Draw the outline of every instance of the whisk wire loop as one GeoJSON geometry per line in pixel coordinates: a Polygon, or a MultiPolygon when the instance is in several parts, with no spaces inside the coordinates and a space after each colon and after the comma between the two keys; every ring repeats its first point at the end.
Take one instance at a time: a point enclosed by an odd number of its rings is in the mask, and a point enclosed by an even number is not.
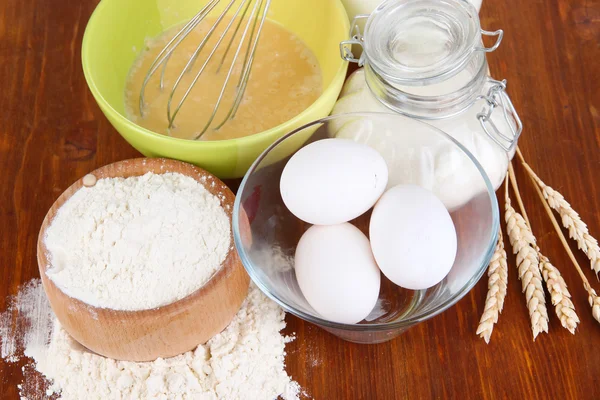
{"type": "Polygon", "coordinates": [[[258,43],[258,38],[260,37],[264,23],[270,4],[271,0],[266,0],[266,4],[262,12],[260,24],[258,24],[258,30],[256,34],[256,39],[252,40],[258,21],[258,13],[254,22],[246,54],[240,79],[236,87],[237,91],[233,106],[229,111],[227,115],[223,120],[215,129],[220,129],[229,119],[233,119],[240,105],[247,86],[258,43]]]}
{"type": "Polygon", "coordinates": [[[233,24],[243,7],[244,3],[242,2],[227,25],[225,29],[198,72],[187,89],[184,93],[173,113],[171,111],[171,107],[174,95],[185,74],[189,71],[200,53],[229,10],[237,0],[231,0],[222,12],[199,45],[186,65],[176,80],[174,85],[170,93],[167,104],[167,116],[169,124],[168,127],[170,130],[173,126],[174,120],[191,91],[202,74],[217,51],[227,32],[233,24]]]}
{"type": "MultiPolygon", "coordinates": [[[[211,126],[217,115],[246,40],[248,38],[239,79],[235,87],[235,94],[231,105],[224,119],[212,129],[218,130],[229,120],[234,118],[241,103],[246,90],[259,40],[267,15],[271,0],[228,0],[213,24],[198,45],[183,69],[179,74],[169,93],[167,109],[168,130],[172,129],[176,118],[193,88],[207,68],[222,43],[228,35],[232,27],[236,23],[230,38],[216,70],[217,75],[224,65],[228,55],[241,31],[241,35],[211,115],[201,131],[196,135],[195,139],[199,139],[211,126]],[[185,74],[191,72],[197,59],[220,24],[233,8],[234,10],[230,19],[211,50],[179,100],[175,108],[172,107],[175,95],[184,78],[185,74]],[[234,8],[234,4],[239,1],[239,7],[234,8]],[[250,10],[250,17],[245,18],[250,10]]],[[[165,83],[165,72],[169,61],[173,53],[181,43],[217,6],[223,0],[210,0],[192,19],[185,24],[165,46],[152,63],[142,85],[139,98],[140,115],[144,116],[145,98],[145,91],[148,83],[162,65],[160,76],[160,89],[164,91],[165,83]]]]}
{"type": "MultiPolygon", "coordinates": [[[[252,33],[250,37],[248,48],[250,49],[250,43],[252,43],[252,36],[256,26],[264,0],[257,0],[246,25],[227,75],[216,104],[210,117],[202,132],[199,134],[202,135],[206,131],[216,116],[218,110],[228,85],[237,60],[244,45],[245,39],[252,26],[252,33]]],[[[247,50],[241,75],[240,76],[240,81],[236,86],[236,94],[233,105],[222,122],[214,128],[218,129],[224,125],[229,119],[232,114],[236,104],[238,97],[244,96],[241,90],[241,84],[244,78],[246,69],[250,64],[248,63],[249,57],[247,50]]]]}
{"type": "MultiPolygon", "coordinates": [[[[165,46],[158,55],[151,65],[141,87],[139,102],[139,107],[140,115],[143,115],[145,100],[144,96],[146,87],[153,75],[162,64],[166,67],[166,65],[170,56],[175,49],[187,36],[216,6],[220,0],[212,0],[206,4],[206,6],[199,11],[165,46]]],[[[162,75],[161,73],[160,90],[164,89],[164,67],[162,75]]]]}

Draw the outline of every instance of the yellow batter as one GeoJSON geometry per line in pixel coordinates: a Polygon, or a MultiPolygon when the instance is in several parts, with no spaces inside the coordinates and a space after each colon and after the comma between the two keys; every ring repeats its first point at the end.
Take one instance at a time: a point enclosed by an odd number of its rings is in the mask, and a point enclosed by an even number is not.
{"type": "MultiPolygon", "coordinates": [[[[226,92],[216,117],[208,130],[201,136],[199,140],[219,140],[243,137],[272,128],[298,115],[314,102],[322,93],[322,75],[315,55],[298,37],[276,23],[266,20],[260,38],[245,95],[235,117],[216,131],[215,127],[224,119],[233,103],[236,87],[240,77],[246,49],[245,43],[236,63],[226,92]]],[[[215,21],[206,20],[202,22],[177,48],[168,62],[165,74],[165,89],[161,91],[159,86],[161,69],[157,71],[146,87],[144,113],[140,116],[139,105],[139,95],[143,81],[153,61],[162,49],[181,27],[176,27],[147,42],[146,48],[133,65],[126,85],[125,102],[127,115],[133,122],[155,132],[180,138],[192,139],[201,132],[213,110],[231,64],[245,24],[241,28],[219,72],[217,70],[235,27],[235,23],[209,63],[176,117],[172,128],[168,130],[167,105],[170,92],[178,76],[215,21]]],[[[172,101],[173,110],[202,66],[228,22],[223,20],[195,62],[192,70],[184,75],[172,101]]]]}

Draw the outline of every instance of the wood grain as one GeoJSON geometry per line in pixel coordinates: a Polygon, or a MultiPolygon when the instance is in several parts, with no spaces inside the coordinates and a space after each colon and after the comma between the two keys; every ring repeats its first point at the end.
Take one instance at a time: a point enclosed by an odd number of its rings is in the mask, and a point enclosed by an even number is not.
{"type": "MultiPolygon", "coordinates": [[[[443,398],[510,399],[515,398],[600,399],[600,325],[592,319],[584,291],[522,169],[517,166],[517,173],[527,209],[542,250],[561,271],[571,291],[581,322],[575,337],[561,327],[555,315],[550,316],[550,333],[533,341],[513,258],[510,258],[508,293],[505,308],[488,346],[474,335],[484,303],[487,284],[484,279],[454,308],[414,328],[391,342],[369,346],[346,343],[318,328],[288,316],[286,333],[296,332],[297,339],[288,345],[287,368],[290,373],[315,399],[439,399],[443,398]]],[[[97,1],[4,0],[0,2],[0,191],[0,311],[7,306],[7,296],[17,293],[19,285],[38,275],[36,259],[36,236],[47,210],[62,191],[90,171],[105,164],[139,155],[114,130],[100,112],[87,89],[80,66],[80,47],[83,29],[97,1]]],[[[483,29],[505,29],[505,37],[499,49],[488,56],[494,78],[508,79],[508,90],[525,125],[520,145],[529,162],[543,180],[560,191],[573,204],[596,237],[600,237],[600,61],[600,2],[596,0],[485,0],[481,14],[483,29]]],[[[0,362],[0,398],[19,399],[16,384],[22,380],[21,365],[0,362]]],[[[598,291],[600,285],[589,269],[585,273],[598,291]]],[[[581,265],[588,264],[578,251],[581,265]]]]}
{"type": "MultiPolygon", "coordinates": [[[[183,299],[162,307],[138,311],[120,311],[95,307],[73,298],[62,292],[46,274],[49,265],[48,254],[43,238],[54,217],[62,205],[84,185],[82,177],[60,195],[45,217],[38,237],[37,254],[40,276],[51,306],[64,329],[81,344],[98,354],[115,359],[131,361],[150,361],[160,358],[172,357],[194,349],[199,343],[204,343],[227,327],[239,309],[247,294],[250,280],[233,245],[233,232],[230,233],[231,247],[219,270],[206,284],[183,299]]],[[[113,163],[90,172],[98,179],[119,177],[124,178],[142,175],[149,172],[160,174],[174,172],[188,176],[205,186],[208,191],[219,199],[227,215],[231,218],[235,197],[231,190],[217,178],[203,169],[176,160],[136,158],[113,163]]]]}

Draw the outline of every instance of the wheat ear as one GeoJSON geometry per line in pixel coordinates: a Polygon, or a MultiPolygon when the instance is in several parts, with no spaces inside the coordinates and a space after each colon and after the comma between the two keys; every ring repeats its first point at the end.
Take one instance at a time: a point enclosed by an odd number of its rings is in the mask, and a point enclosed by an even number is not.
{"type": "Polygon", "coordinates": [[[484,311],[481,317],[476,333],[489,344],[494,325],[498,321],[499,315],[502,311],[507,289],[507,278],[508,272],[506,252],[504,246],[502,231],[499,229],[496,247],[488,268],[488,290],[485,303],[484,311]]]}
{"type": "Polygon", "coordinates": [[[548,316],[542,284],[542,277],[539,268],[539,260],[537,252],[534,247],[535,245],[535,238],[523,217],[512,207],[508,189],[508,184],[510,179],[508,174],[505,180],[505,218],[507,226],[507,233],[513,250],[513,254],[517,255],[516,259],[519,277],[522,285],[522,290],[525,294],[526,298],[526,302],[530,317],[534,341],[540,332],[548,332],[548,316]]]}
{"type": "Polygon", "coordinates": [[[542,254],[538,250],[538,254],[540,261],[540,266],[543,277],[551,297],[551,301],[555,308],[556,314],[560,320],[562,326],[574,335],[578,324],[580,321],[578,316],[575,311],[575,308],[565,282],[558,269],[552,265],[547,257],[542,254]]]}
{"type": "MultiPolygon", "coordinates": [[[[540,271],[550,295],[551,301],[555,308],[556,314],[560,321],[562,326],[574,335],[578,323],[580,322],[571,299],[566,283],[559,270],[552,264],[548,258],[542,254],[539,246],[535,244],[535,249],[538,255],[540,271]]],[[[520,193],[512,162],[509,166],[510,181],[512,185],[522,214],[530,230],[531,230],[531,224],[528,218],[520,193]]]]}
{"type": "Polygon", "coordinates": [[[559,192],[545,184],[527,163],[519,149],[517,149],[518,155],[523,165],[535,184],[539,186],[545,199],[546,199],[550,207],[560,215],[562,224],[569,232],[569,236],[577,242],[578,248],[584,252],[590,261],[591,268],[597,275],[600,271],[600,247],[597,240],[589,234],[588,228],[579,215],[559,192]]]}
{"type": "MultiPolygon", "coordinates": [[[[592,287],[576,259],[568,243],[556,218],[553,213],[548,201],[545,197],[542,191],[533,175],[529,174],[530,178],[534,184],[534,186],[547,214],[548,215],[559,238],[570,259],[577,271],[583,283],[584,288],[588,294],[588,301],[592,309],[592,316],[600,323],[600,298],[592,287]]],[[[517,148],[521,161],[526,164],[524,159],[518,148],[517,148]]]]}

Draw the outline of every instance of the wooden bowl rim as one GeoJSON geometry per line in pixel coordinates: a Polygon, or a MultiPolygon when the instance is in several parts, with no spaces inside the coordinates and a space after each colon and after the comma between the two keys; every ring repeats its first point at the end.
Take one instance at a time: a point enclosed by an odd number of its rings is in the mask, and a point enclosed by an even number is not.
{"type": "MultiPolygon", "coordinates": [[[[184,297],[171,303],[150,309],[136,310],[121,310],[94,306],[69,295],[56,285],[52,279],[46,275],[47,267],[50,263],[47,256],[48,252],[43,239],[47,229],[51,224],[50,215],[52,210],[56,210],[55,215],[65,202],[83,186],[83,176],[62,192],[52,205],[45,216],[38,235],[37,246],[37,252],[38,266],[43,282],[52,286],[75,303],[94,311],[109,312],[126,317],[134,315],[141,317],[152,316],[159,312],[175,312],[188,304],[191,305],[199,298],[216,287],[220,281],[230,274],[236,263],[226,262],[229,258],[236,256],[233,236],[232,221],[234,194],[221,180],[209,172],[192,164],[167,158],[153,158],[141,157],[118,161],[98,168],[88,173],[96,176],[122,165],[138,165],[151,166],[157,164],[164,166],[164,170],[159,174],[176,172],[193,178],[199,183],[206,187],[198,178],[204,176],[211,178],[217,183],[216,193],[225,195],[224,199],[217,197],[230,220],[230,248],[225,259],[218,270],[198,289],[184,297]],[[171,169],[177,165],[190,169],[193,175],[171,169]],[[231,196],[231,203],[229,208],[224,207],[224,201],[226,204],[231,196]]],[[[142,176],[144,174],[128,176],[142,176]]],[[[148,169],[145,173],[152,172],[148,169]]]]}

